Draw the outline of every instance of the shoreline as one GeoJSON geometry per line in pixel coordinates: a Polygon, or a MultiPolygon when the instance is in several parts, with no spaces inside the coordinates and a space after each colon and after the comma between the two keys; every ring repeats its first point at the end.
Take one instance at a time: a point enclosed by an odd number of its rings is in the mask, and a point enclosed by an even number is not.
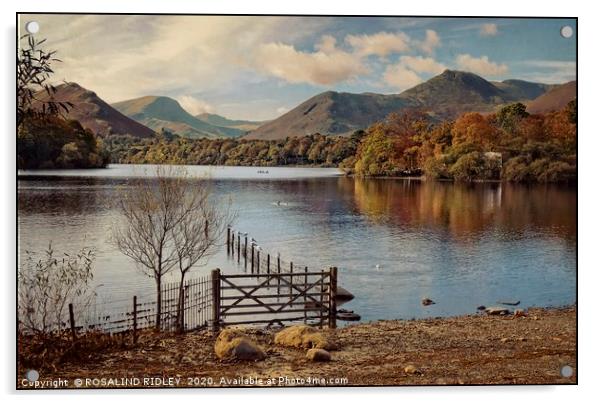
{"type": "Polygon", "coordinates": [[[382,320],[352,324],[334,329],[323,329],[324,333],[338,345],[330,362],[311,362],[306,359],[305,350],[275,345],[272,340],[276,331],[257,328],[245,328],[244,332],[266,351],[267,359],[255,362],[223,362],[218,360],[213,350],[216,335],[208,331],[195,331],[183,335],[165,334],[149,334],[142,337],[137,346],[122,347],[91,355],[81,362],[67,362],[47,377],[59,376],[63,379],[115,377],[173,377],[212,380],[212,385],[170,385],[192,387],[215,386],[257,386],[257,384],[238,384],[243,379],[298,378],[346,379],[346,386],[417,385],[553,384],[576,384],[576,305],[558,308],[529,308],[524,316],[490,316],[479,314],[452,317],[409,320],[382,320]],[[574,370],[571,376],[563,377],[560,371],[566,364],[574,370]],[[414,366],[418,372],[408,373],[407,366],[414,366]],[[219,382],[222,378],[236,382],[223,384],[219,382]]]}

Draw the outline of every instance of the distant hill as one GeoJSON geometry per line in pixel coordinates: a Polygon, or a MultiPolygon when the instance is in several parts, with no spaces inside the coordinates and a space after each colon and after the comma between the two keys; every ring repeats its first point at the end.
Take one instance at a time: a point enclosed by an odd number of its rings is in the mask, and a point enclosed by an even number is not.
{"type": "Polygon", "coordinates": [[[167,129],[178,135],[191,138],[204,138],[237,137],[243,135],[244,131],[234,128],[216,126],[196,118],[183,109],[177,101],[171,98],[162,96],[146,96],[139,98],[120,102],[112,104],[113,107],[129,117],[151,128],[156,131],[160,131],[163,128],[167,129]]]}
{"type": "Polygon", "coordinates": [[[522,80],[511,79],[509,80],[505,80],[501,82],[492,82],[493,84],[506,93],[506,97],[512,97],[515,101],[528,100],[532,100],[548,91],[557,85],[553,85],[530,82],[522,80]]]}
{"type": "Polygon", "coordinates": [[[330,91],[316,95],[278,118],[259,127],[244,138],[253,139],[273,139],[312,134],[317,132],[328,135],[345,135],[359,129],[363,129],[375,122],[382,119],[392,112],[410,108],[419,109],[429,114],[434,120],[452,119],[465,112],[475,111],[480,112],[491,112],[501,105],[511,102],[532,100],[546,91],[550,86],[518,80],[508,80],[497,83],[490,82],[475,74],[458,71],[447,70],[427,81],[398,94],[386,95],[367,93],[361,94],[341,93],[330,91]]]}
{"type": "Polygon", "coordinates": [[[530,113],[543,113],[556,110],[561,110],[571,101],[576,98],[576,92],[577,90],[576,81],[571,81],[554,88],[538,97],[527,104],[527,111],[530,113]]]}
{"type": "Polygon", "coordinates": [[[356,130],[364,128],[377,120],[384,118],[390,113],[401,109],[405,107],[416,106],[412,100],[407,100],[397,96],[393,96],[367,93],[363,94],[341,93],[329,91],[314,96],[278,118],[263,125],[244,137],[250,139],[274,139],[318,133],[327,134],[349,134],[356,130]]]}
{"type": "MultiPolygon", "coordinates": [[[[115,134],[122,135],[129,135],[140,138],[145,137],[152,137],[155,133],[147,127],[126,116],[112,107],[100,98],[92,91],[86,89],[75,83],[67,83],[56,86],[57,90],[54,96],[55,100],[63,102],[71,102],[74,106],[65,117],[79,121],[83,127],[91,130],[96,134],[102,137],[115,134]]],[[[45,101],[50,97],[44,92],[40,92],[35,96],[41,101],[45,101]]]]}
{"type": "Polygon", "coordinates": [[[237,120],[232,120],[216,114],[205,113],[201,113],[201,114],[194,116],[198,119],[205,122],[215,126],[235,128],[244,131],[250,131],[255,129],[268,122],[265,121],[259,121],[237,120]]]}

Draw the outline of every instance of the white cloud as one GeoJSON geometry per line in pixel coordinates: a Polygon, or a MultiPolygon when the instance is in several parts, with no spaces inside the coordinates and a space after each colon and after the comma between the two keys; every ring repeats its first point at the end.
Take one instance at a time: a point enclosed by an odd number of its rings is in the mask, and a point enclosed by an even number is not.
{"type": "Polygon", "coordinates": [[[345,40],[349,45],[353,47],[355,51],[358,55],[363,57],[373,55],[384,57],[392,53],[397,53],[410,50],[410,39],[405,33],[401,32],[394,33],[388,32],[380,32],[372,35],[346,35],[345,40]]]}
{"type": "Polygon", "coordinates": [[[530,67],[529,68],[529,73],[520,75],[522,78],[533,81],[551,84],[565,83],[576,79],[576,61],[544,60],[527,60],[520,64],[530,67]]]}
{"type": "Polygon", "coordinates": [[[416,72],[421,73],[439,74],[445,70],[446,66],[438,62],[431,57],[413,56],[401,56],[399,60],[400,64],[407,67],[416,72]]]}
{"type": "Polygon", "coordinates": [[[420,76],[413,71],[400,64],[395,65],[388,65],[383,75],[383,78],[386,84],[396,88],[400,91],[407,89],[419,84],[423,81],[420,76]]]}
{"type": "Polygon", "coordinates": [[[319,50],[313,53],[298,51],[293,46],[281,43],[272,43],[260,45],[254,53],[254,59],[251,65],[256,69],[292,83],[308,83],[318,85],[330,85],[353,79],[360,75],[368,73],[368,69],[356,55],[336,49],[334,44],[328,39],[326,43],[322,42],[319,47],[328,51],[319,50]]]}
{"type": "Polygon", "coordinates": [[[441,44],[440,38],[436,31],[430,29],[426,31],[424,40],[418,43],[418,48],[424,52],[428,54],[432,54],[436,48],[440,46],[441,44]]]}
{"type": "Polygon", "coordinates": [[[508,67],[504,64],[499,64],[489,60],[488,56],[474,57],[468,54],[459,54],[456,59],[456,63],[460,69],[469,71],[484,76],[498,76],[508,72],[508,67]]]}
{"type": "Polygon", "coordinates": [[[480,26],[480,35],[483,36],[494,36],[498,34],[498,28],[497,24],[493,23],[485,23],[480,26]]]}
{"type": "Polygon", "coordinates": [[[177,96],[177,100],[183,108],[188,112],[193,115],[197,115],[203,113],[215,113],[215,108],[211,105],[204,101],[189,95],[177,96]]]}
{"type": "Polygon", "coordinates": [[[76,82],[96,92],[109,103],[146,95],[192,94],[202,91],[218,90],[238,85],[236,80],[248,71],[248,60],[259,46],[277,37],[284,42],[296,42],[323,30],[331,23],[329,19],[304,19],[280,17],[206,16],[185,16],[45,15],[32,15],[24,20],[34,19],[40,22],[42,36],[49,39],[46,44],[48,49],[58,49],[58,57],[64,61],[55,65],[55,77],[57,81],[67,80],[76,82]]]}

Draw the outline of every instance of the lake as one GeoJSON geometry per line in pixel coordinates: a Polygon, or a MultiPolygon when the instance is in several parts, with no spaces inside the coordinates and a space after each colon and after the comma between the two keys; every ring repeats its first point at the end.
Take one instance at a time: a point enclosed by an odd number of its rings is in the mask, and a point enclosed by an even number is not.
{"type": "MultiPolygon", "coordinates": [[[[210,180],[218,203],[230,197],[238,216],[234,225],[236,230],[248,232],[264,250],[315,270],[337,265],[339,269],[339,283],[357,297],[343,306],[362,315],[362,320],[447,316],[471,313],[480,305],[492,305],[501,300],[521,300],[521,307],[567,305],[576,302],[576,187],[556,185],[520,185],[501,183],[460,184],[403,179],[364,179],[343,177],[338,169],[251,167],[186,167],[195,180],[210,180]],[[427,307],[420,305],[425,296],[437,303],[427,307]]],[[[127,186],[129,177],[147,176],[154,172],[151,166],[113,165],[104,170],[20,171],[18,185],[18,220],[20,257],[27,251],[42,253],[50,242],[58,252],[73,252],[86,245],[96,250],[94,285],[99,306],[129,306],[133,294],[152,299],[155,282],[143,274],[108,242],[112,223],[118,217],[112,205],[118,186],[127,186]]],[[[235,262],[227,258],[225,247],[204,266],[196,268],[190,277],[207,274],[214,267],[233,273],[242,271],[235,262]]]]}

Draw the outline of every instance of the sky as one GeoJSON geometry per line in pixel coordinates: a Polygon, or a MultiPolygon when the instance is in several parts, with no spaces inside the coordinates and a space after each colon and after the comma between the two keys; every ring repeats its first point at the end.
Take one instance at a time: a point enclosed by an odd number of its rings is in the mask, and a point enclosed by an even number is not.
{"type": "Polygon", "coordinates": [[[265,120],[276,118],[312,96],[324,91],[399,93],[449,69],[473,72],[489,80],[519,79],[547,83],[561,83],[576,79],[576,35],[566,39],[560,33],[562,27],[570,26],[576,34],[576,22],[572,19],[529,19],[378,17],[147,16],[137,15],[20,15],[19,34],[25,34],[24,26],[29,21],[38,21],[41,30],[34,35],[39,39],[46,38],[45,49],[55,50],[62,63],[55,63],[55,81],[76,82],[111,103],[148,95],[167,96],[177,99],[184,108],[194,115],[204,112],[216,113],[232,119],[265,120]]]}

